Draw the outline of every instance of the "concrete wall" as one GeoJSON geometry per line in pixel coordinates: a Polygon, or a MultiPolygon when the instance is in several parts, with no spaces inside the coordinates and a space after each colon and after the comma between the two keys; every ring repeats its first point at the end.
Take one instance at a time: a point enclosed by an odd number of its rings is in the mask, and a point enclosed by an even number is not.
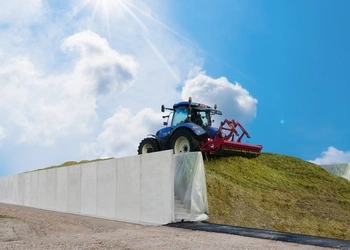
{"type": "Polygon", "coordinates": [[[42,170],[4,177],[0,178],[0,202],[37,208],[69,213],[143,224],[166,224],[174,221],[174,167],[173,154],[170,150],[155,153],[123,158],[106,160],[66,167],[42,170]]]}

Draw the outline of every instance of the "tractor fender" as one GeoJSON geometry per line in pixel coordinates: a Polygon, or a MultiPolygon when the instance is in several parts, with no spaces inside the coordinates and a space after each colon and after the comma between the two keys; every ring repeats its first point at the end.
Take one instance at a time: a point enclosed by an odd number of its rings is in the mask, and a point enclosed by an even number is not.
{"type": "Polygon", "coordinates": [[[183,123],[175,127],[173,131],[172,130],[172,135],[177,129],[182,128],[187,128],[193,132],[196,136],[201,136],[207,133],[206,132],[201,126],[200,126],[196,124],[192,123],[183,123]]]}
{"type": "Polygon", "coordinates": [[[160,150],[164,150],[168,149],[168,147],[166,141],[165,142],[164,138],[158,136],[153,134],[149,134],[148,133],[147,138],[152,138],[156,140],[159,146],[160,150]]]}
{"type": "Polygon", "coordinates": [[[152,138],[157,140],[158,142],[158,140],[157,136],[152,134],[148,134],[146,138],[152,138]]]}
{"type": "Polygon", "coordinates": [[[170,136],[171,132],[171,127],[166,127],[164,128],[163,128],[157,131],[156,135],[155,136],[160,138],[164,138],[168,136],[170,136]]]}

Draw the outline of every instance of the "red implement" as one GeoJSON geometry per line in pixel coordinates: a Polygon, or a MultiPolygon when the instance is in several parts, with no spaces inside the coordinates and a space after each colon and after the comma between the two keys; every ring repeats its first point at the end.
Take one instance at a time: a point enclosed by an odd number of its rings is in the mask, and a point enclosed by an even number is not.
{"type": "Polygon", "coordinates": [[[235,155],[250,156],[255,157],[259,155],[262,149],[262,145],[254,145],[246,143],[241,142],[243,136],[250,138],[249,134],[238,121],[230,120],[225,119],[221,124],[218,130],[213,137],[202,143],[201,148],[201,152],[205,153],[221,155],[235,155]],[[238,128],[242,131],[240,135],[236,129],[238,128]],[[235,140],[235,136],[238,138],[235,140]]]}

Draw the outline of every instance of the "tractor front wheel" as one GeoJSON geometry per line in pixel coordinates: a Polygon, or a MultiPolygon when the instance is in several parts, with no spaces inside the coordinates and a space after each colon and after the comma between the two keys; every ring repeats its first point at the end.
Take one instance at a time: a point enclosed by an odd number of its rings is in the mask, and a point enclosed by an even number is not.
{"type": "Polygon", "coordinates": [[[190,152],[199,151],[200,149],[200,143],[196,140],[194,139],[192,134],[189,130],[185,129],[180,129],[174,133],[172,137],[171,143],[174,154],[180,154],[190,152]]]}
{"type": "Polygon", "coordinates": [[[159,147],[157,140],[153,138],[144,138],[140,143],[138,149],[138,154],[145,154],[155,152],[160,150],[159,147]]]}

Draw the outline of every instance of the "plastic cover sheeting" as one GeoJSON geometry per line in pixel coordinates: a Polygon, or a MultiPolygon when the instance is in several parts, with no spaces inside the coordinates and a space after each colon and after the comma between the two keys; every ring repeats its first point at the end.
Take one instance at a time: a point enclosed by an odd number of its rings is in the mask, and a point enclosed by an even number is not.
{"type": "Polygon", "coordinates": [[[323,168],[332,174],[338,176],[342,177],[350,181],[350,165],[349,163],[345,163],[343,164],[339,164],[325,165],[321,165],[322,169],[323,168]]]}
{"type": "Polygon", "coordinates": [[[190,212],[192,221],[206,220],[208,217],[208,205],[207,196],[206,181],[203,158],[201,152],[192,152],[188,153],[175,155],[175,166],[174,189],[175,195],[182,201],[186,209],[190,212]]]}

